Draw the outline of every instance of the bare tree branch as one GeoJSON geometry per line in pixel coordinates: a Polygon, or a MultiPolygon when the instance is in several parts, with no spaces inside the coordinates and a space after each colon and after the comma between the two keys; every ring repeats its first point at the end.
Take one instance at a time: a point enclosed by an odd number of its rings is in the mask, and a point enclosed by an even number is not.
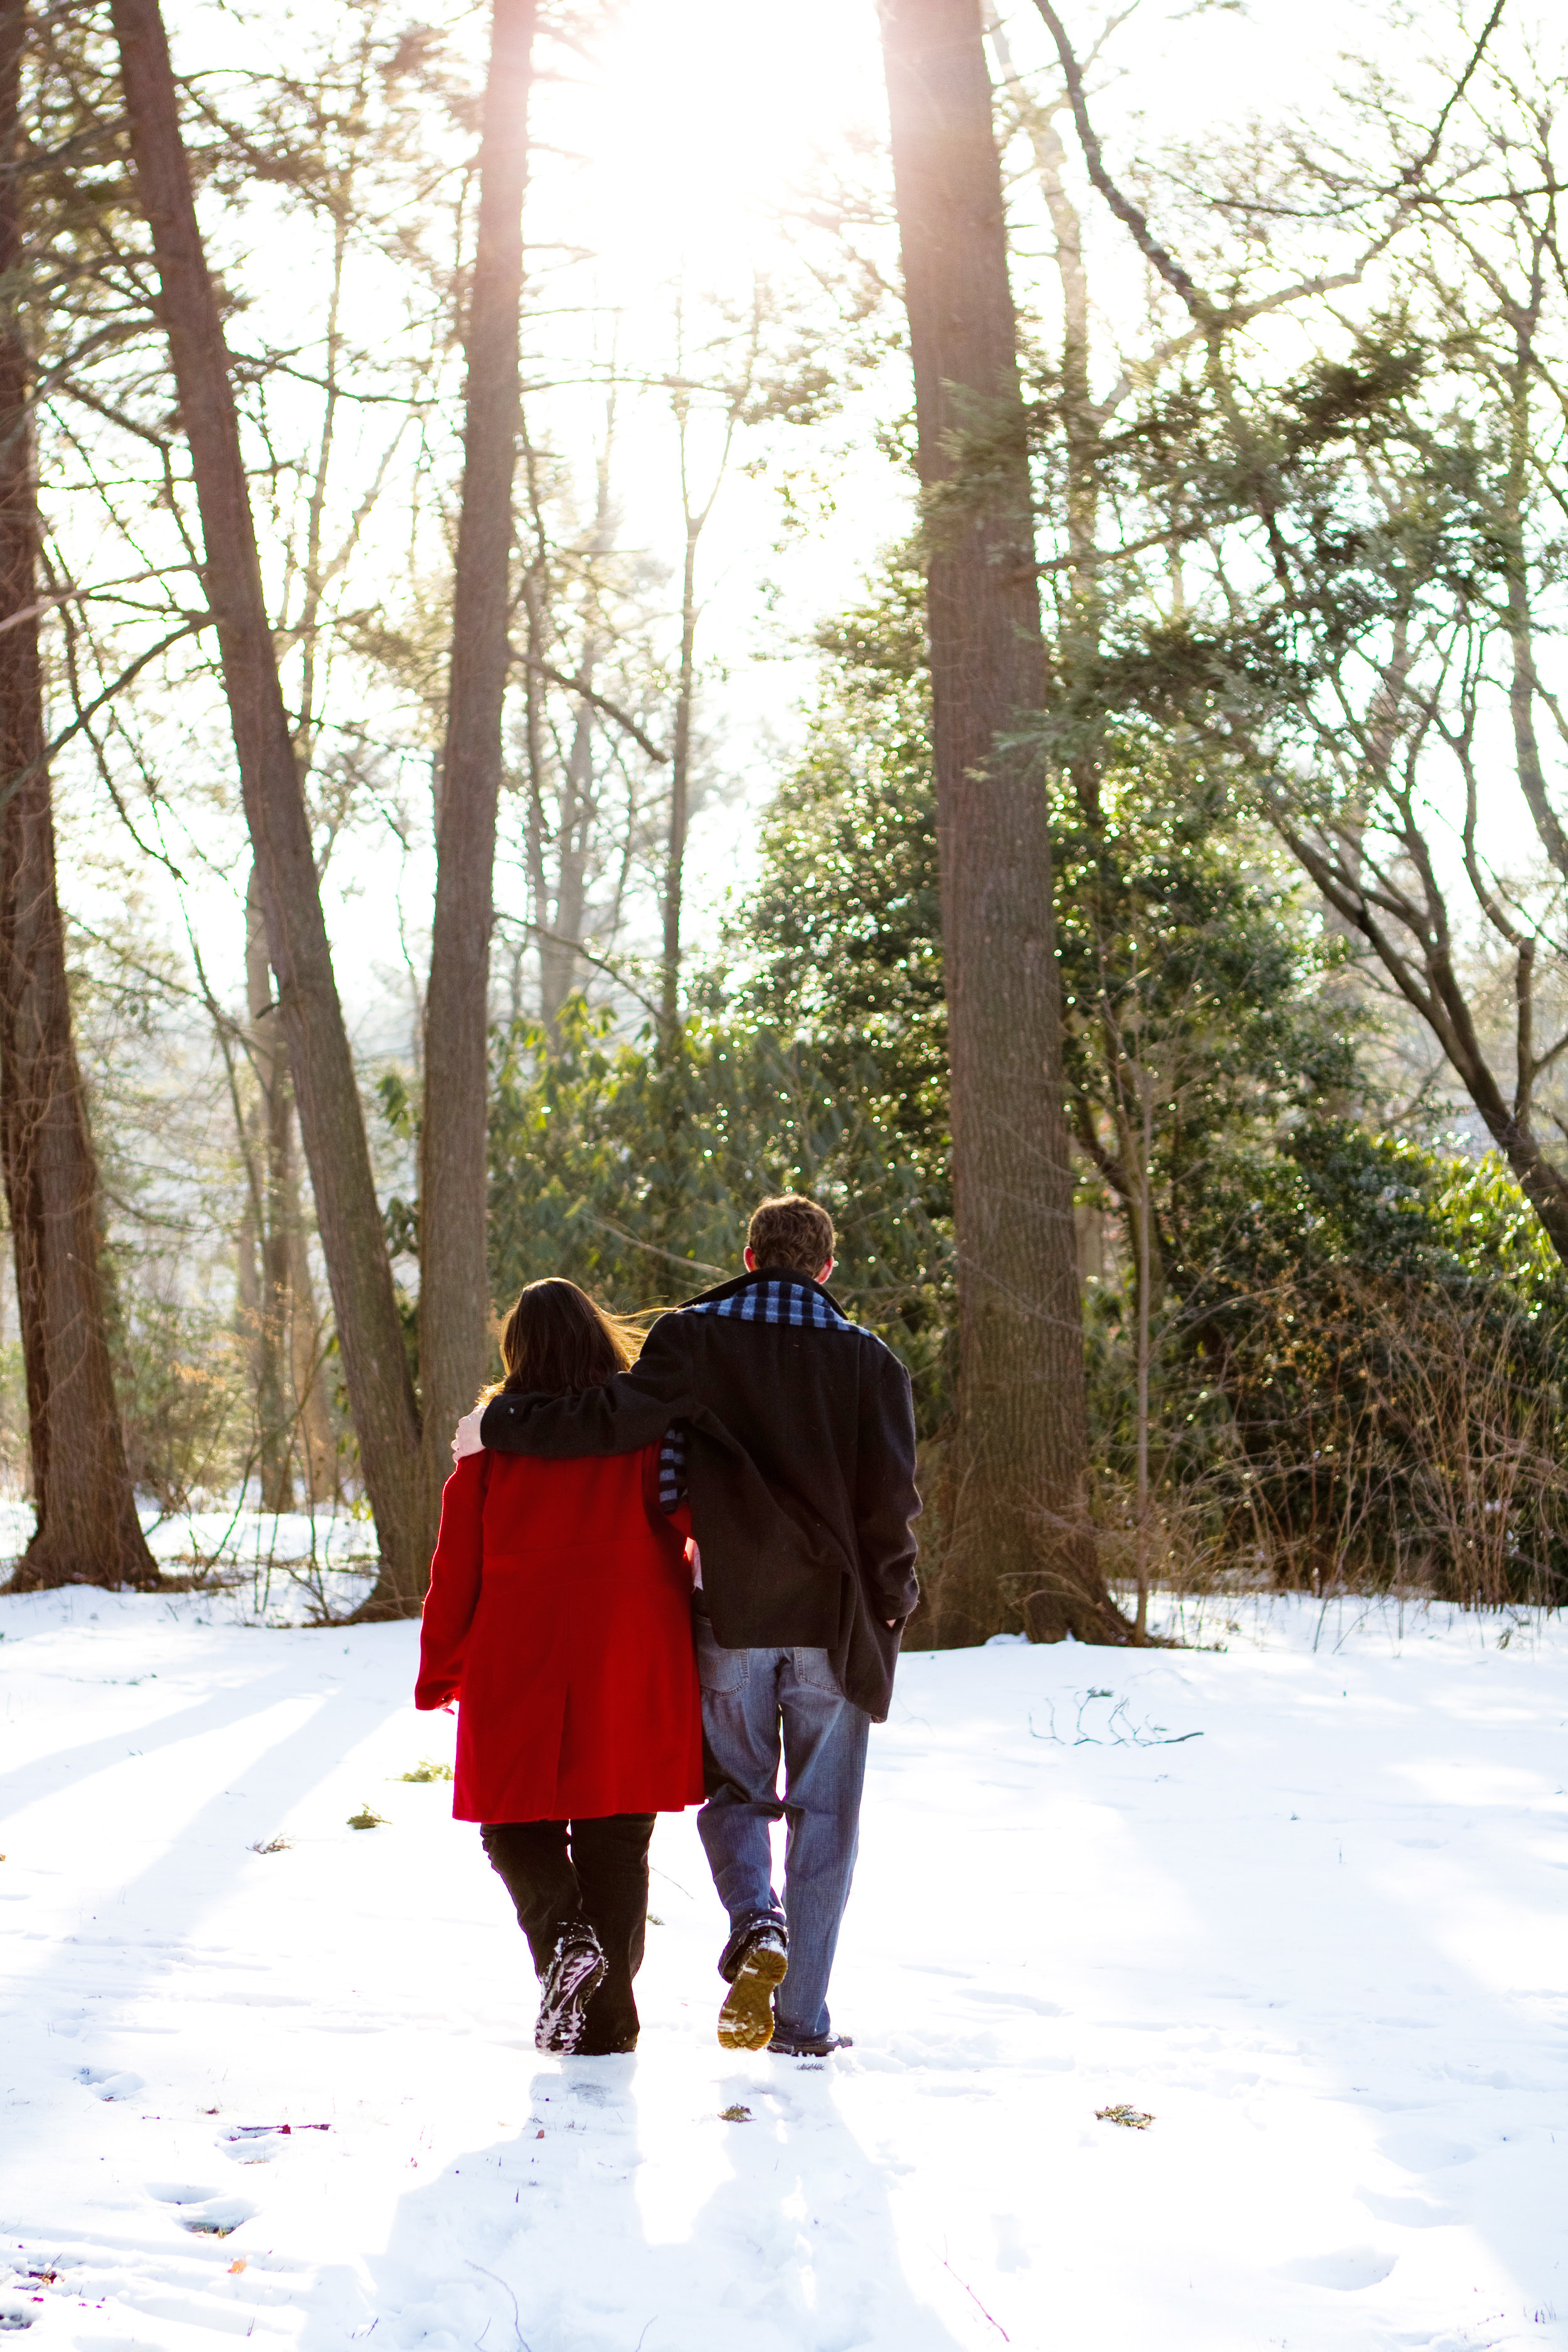
{"type": "Polygon", "coordinates": [[[655,743],[630,713],[578,677],[571,677],[544,661],[513,647],[513,660],[590,704],[626,731],[652,760],[660,764],[668,764],[672,753],[655,743]]]}
{"type": "Polygon", "coordinates": [[[1118,218],[1124,223],[1144,257],[1185,304],[1200,331],[1211,331],[1220,320],[1219,310],[1154,236],[1142,211],[1121,192],[1106,170],[1100,145],[1089,118],[1079,61],[1051,0],[1037,0],[1037,5],[1055,42],[1089,178],[1118,218]]]}
{"type": "Polygon", "coordinates": [[[1184,268],[1153,235],[1145,214],[1110,178],[1088,109],[1080,66],[1052,0],[1037,0],[1037,5],[1056,46],[1089,176],[1115,215],[1121,220],[1150,264],[1182,300],[1194,321],[1193,331],[1163,350],[1165,359],[1194,341],[1224,331],[1295,299],[1358,282],[1369,261],[1385,247],[1439,152],[1449,118],[1465,93],[1504,10],[1506,0],[1498,0],[1437,119],[1431,139],[1421,155],[1404,167],[1395,184],[1379,193],[1401,199],[1394,216],[1353,272],[1306,280],[1251,305],[1223,306],[1197,286],[1184,268]]]}
{"type": "Polygon", "coordinates": [[[88,727],[92,718],[127,687],[142,669],[181,640],[214,625],[214,615],[205,613],[193,617],[181,627],[145,650],[81,710],[74,720],[48,743],[35,760],[0,786],[0,810],[4,809],[20,790],[47,767],[65,744],[88,727]]]}

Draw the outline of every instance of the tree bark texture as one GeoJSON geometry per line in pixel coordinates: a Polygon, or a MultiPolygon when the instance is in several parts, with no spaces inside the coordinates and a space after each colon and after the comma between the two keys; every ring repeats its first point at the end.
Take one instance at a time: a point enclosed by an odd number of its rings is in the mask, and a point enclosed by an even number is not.
{"type": "Polygon", "coordinates": [[[916,392],[920,471],[928,506],[928,584],[945,980],[948,1004],[960,1336],[958,1408],[949,1456],[945,1550],[934,1601],[938,1641],[969,1643],[1021,1621],[1035,1638],[1126,1638],[1099,1570],[1087,1499],[1087,1416],[1068,1144],[1063,1105],[1059,986],[1054,951],[1047,811],[1039,754],[1005,739],[1045,703],[1046,677],[1002,192],[979,0],[879,0],[898,210],[916,392]],[[953,436],[984,437],[984,480],[965,478],[953,436]]]}
{"type": "MultiPolygon", "coordinates": [[[[140,1529],[112,1378],[100,1272],[97,1171],[71,1025],[45,732],[38,635],[35,607],[39,534],[29,352],[19,296],[25,257],[20,173],[7,168],[0,177],[0,1157],[14,1240],[37,1527],[8,1588],[22,1591],[73,1582],[156,1589],[160,1575],[140,1529]]],[[[26,0],[0,0],[0,157],[8,166],[20,147],[20,77],[26,0]]]]}
{"type": "MultiPolygon", "coordinates": [[[[574,715],[570,750],[563,766],[555,842],[555,872],[552,916],[552,936],[539,942],[542,1016],[552,1045],[559,1045],[561,1014],[576,983],[579,961],[574,943],[582,939],[586,915],[588,858],[593,845],[594,793],[593,759],[597,716],[591,704],[579,697],[574,715]]],[[[592,636],[585,637],[578,672],[591,688],[597,648],[592,636]]]]}
{"type": "Polygon", "coordinates": [[[437,874],[426,1021],[425,1085],[420,1149],[420,1369],[429,1480],[438,1492],[453,1423],[472,1406],[492,1355],[487,1248],[489,984],[498,801],[502,768],[502,710],[509,670],[509,587],[519,429],[522,226],[536,0],[493,0],[490,57],[484,104],[475,255],[466,327],[467,405],[463,484],[455,575],[449,696],[437,832],[437,874]]]}
{"type": "MultiPolygon", "coordinates": [[[[561,1013],[577,983],[581,966],[575,944],[582,940],[586,921],[589,865],[596,846],[598,808],[594,770],[594,751],[600,716],[591,697],[597,667],[610,640],[595,593],[586,604],[576,675],[580,687],[570,749],[564,767],[554,841],[555,868],[552,904],[545,900],[542,866],[534,898],[542,915],[548,913],[552,936],[540,938],[539,950],[542,1013],[552,1044],[559,1044],[561,1013]]],[[[610,488],[616,405],[612,390],[604,444],[598,455],[595,525],[586,553],[595,564],[611,551],[616,523],[610,488]]]]}
{"type": "Polygon", "coordinates": [[[295,1106],[284,1036],[273,995],[258,880],[253,865],[247,905],[247,988],[250,1058],[258,1087],[253,1158],[256,1199],[241,1249],[250,1251],[249,1284],[241,1287],[255,1368],[263,1508],[270,1512],[293,1508],[297,1471],[311,1506],[330,1500],[335,1490],[335,1453],[327,1405],[319,1326],[308,1255],[295,1138],[295,1106]]]}
{"type": "Polygon", "coordinates": [[[670,801],[662,909],[661,1011],[667,1047],[672,1045],[680,1022],[680,978],[684,869],[689,823],[690,743],[695,687],[694,649],[698,614],[695,592],[696,555],[701,520],[695,520],[688,507],[682,585],[682,626],[672,752],[670,801]]]}
{"type": "Polygon", "coordinates": [[[258,1260],[242,1289],[255,1294],[249,1334],[257,1414],[261,1508],[268,1513],[283,1513],[293,1508],[290,1418],[283,1367],[288,1313],[288,1264],[283,1229],[279,1127],[289,1116],[279,1087],[279,1054],[268,1031],[278,1032],[257,872],[253,865],[247,907],[247,1004],[250,1021],[250,1055],[259,1096],[247,1122],[252,1131],[247,1149],[255,1191],[247,1240],[258,1260]]]}
{"type": "Polygon", "coordinates": [[[111,0],[136,173],[160,273],[161,304],[203,523],[205,591],[217,627],[221,661],[266,922],[268,943],[331,1292],[343,1370],[382,1555],[383,1578],[413,1609],[427,1576],[438,1490],[430,1490],[349,1041],[338,996],[312,850],[310,828],[291,742],[263,589],[226,342],[198,226],[168,46],[158,0],[111,0]]]}
{"type": "MultiPolygon", "coordinates": [[[[285,1128],[282,1184],[288,1251],[289,1303],[289,1351],[294,1405],[297,1415],[300,1461],[309,1503],[313,1507],[334,1503],[339,1496],[338,1452],[329,1401],[325,1357],[326,1328],[318,1307],[300,1198],[299,1159],[293,1120],[285,1128]]],[[[294,1109],[291,1085],[287,1088],[290,1110],[294,1109]]]]}

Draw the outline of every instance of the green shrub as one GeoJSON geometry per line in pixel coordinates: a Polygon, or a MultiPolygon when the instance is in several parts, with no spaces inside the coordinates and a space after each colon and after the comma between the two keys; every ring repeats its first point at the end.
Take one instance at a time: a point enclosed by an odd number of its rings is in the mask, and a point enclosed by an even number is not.
{"type": "MultiPolygon", "coordinates": [[[[1186,1207],[1156,1328],[1153,1438],[1164,1549],[1210,1570],[1243,1568],[1286,1586],[1421,1586],[1467,1601],[1557,1601],[1568,1589],[1568,1478],[1559,1465],[1568,1376],[1568,1283],[1516,1183],[1494,1154],[1477,1160],[1337,1120],[1308,1123],[1279,1151],[1236,1150],[1215,1160],[1186,1207]]],[[[1126,1496],[1134,1445],[1128,1299],[1110,1283],[1090,1300],[1090,1369],[1098,1450],[1110,1492],[1126,1496]]]]}

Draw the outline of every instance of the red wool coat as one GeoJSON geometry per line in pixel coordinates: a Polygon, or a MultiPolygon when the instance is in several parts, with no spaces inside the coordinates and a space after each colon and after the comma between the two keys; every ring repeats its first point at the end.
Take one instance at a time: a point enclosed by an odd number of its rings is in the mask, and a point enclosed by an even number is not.
{"type": "Polygon", "coordinates": [[[546,1461],[482,1451],[464,1457],[444,1486],[439,1532],[424,1612],[416,1706],[426,1710],[459,1701],[454,1817],[494,1823],[680,1810],[703,1799],[700,1705],[690,1625],[690,1579],[679,1530],[658,1507],[658,1446],[617,1456],[546,1461]]]}

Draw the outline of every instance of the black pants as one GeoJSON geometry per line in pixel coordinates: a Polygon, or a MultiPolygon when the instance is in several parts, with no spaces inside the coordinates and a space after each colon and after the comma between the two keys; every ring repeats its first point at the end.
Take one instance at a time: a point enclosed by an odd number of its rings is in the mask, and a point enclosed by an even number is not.
{"type": "Polygon", "coordinates": [[[489,1859],[509,1890],[540,1977],[544,1974],[563,1929],[585,1921],[594,1927],[607,1958],[607,1973],[588,2005],[580,2054],[607,2054],[635,2049],[639,2027],[632,1984],[644,1956],[648,1888],[648,1850],[656,1815],[617,1814],[575,1821],[544,1821],[482,1825],[481,1839],[489,1859]]]}

